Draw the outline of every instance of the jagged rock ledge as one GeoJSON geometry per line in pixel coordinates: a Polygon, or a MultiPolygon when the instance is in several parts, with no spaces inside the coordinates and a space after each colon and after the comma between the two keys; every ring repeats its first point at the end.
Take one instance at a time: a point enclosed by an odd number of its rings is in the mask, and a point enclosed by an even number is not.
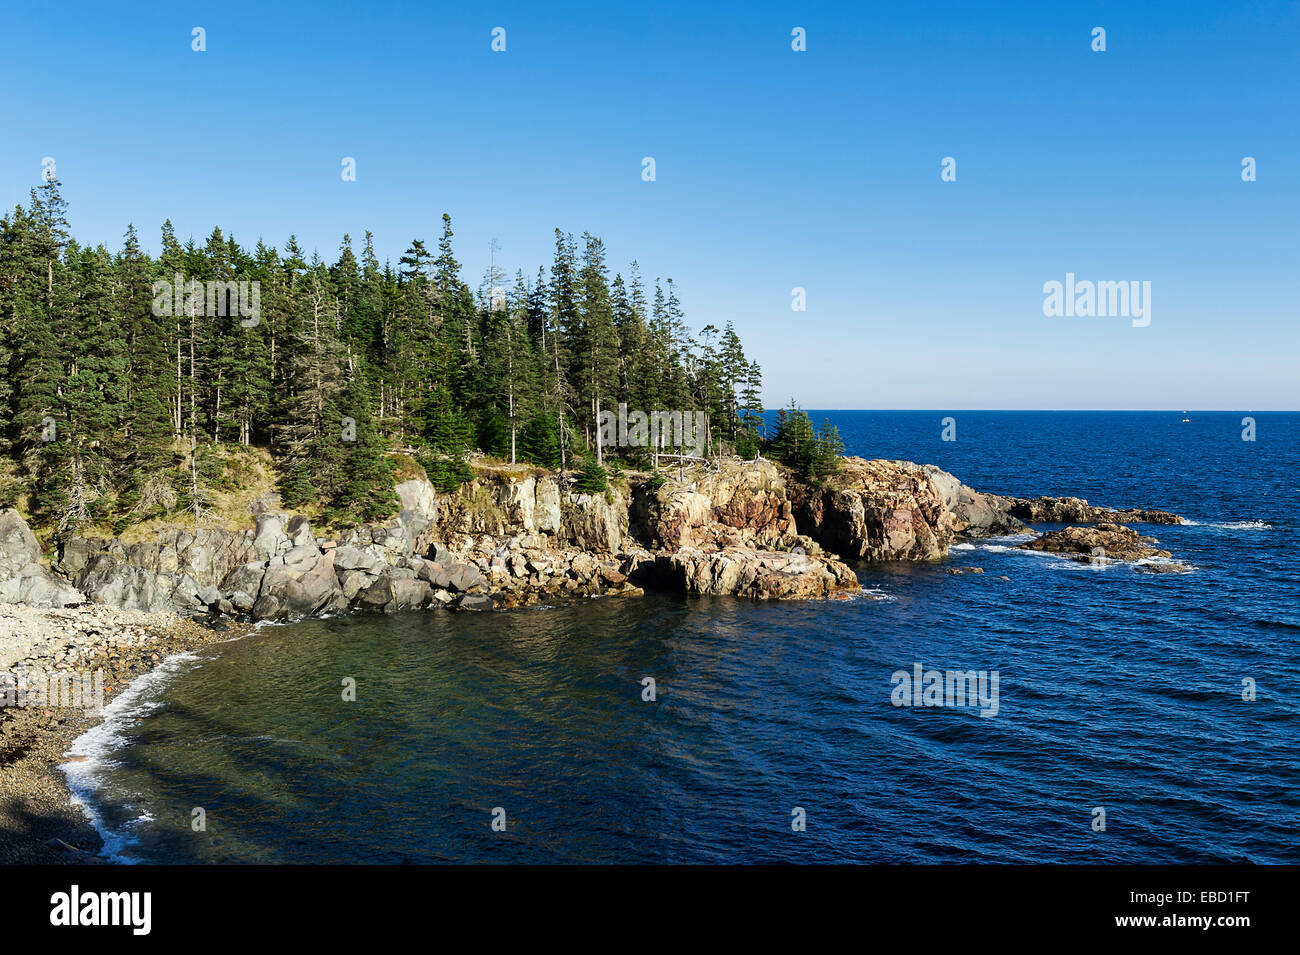
{"type": "Polygon", "coordinates": [[[1175,514],[1155,509],[1126,509],[1120,510],[1090,505],[1086,499],[1067,497],[1041,497],[1034,499],[1007,499],[1010,503],[1006,511],[1010,516],[1029,523],[1093,524],[1098,523],[1145,523],[1170,525],[1183,524],[1185,519],[1175,514]]]}
{"type": "Polygon", "coordinates": [[[1100,563],[1115,561],[1133,562],[1155,558],[1170,558],[1172,553],[1154,546],[1159,542],[1153,538],[1141,535],[1130,528],[1112,523],[1101,523],[1093,527],[1071,526],[1047,533],[1033,540],[1017,545],[1022,549],[1061,554],[1079,562],[1100,563]]]}
{"type": "Polygon", "coordinates": [[[64,542],[52,569],[44,565],[37,540],[16,510],[0,511],[0,601],[43,607],[74,606],[84,601],[150,612],[225,613],[275,621],[358,608],[389,613],[430,609],[488,610],[570,598],[637,596],[648,586],[695,594],[728,594],[757,599],[813,599],[861,593],[855,573],[842,560],[940,560],[957,539],[1022,532],[1027,521],[1132,519],[1174,524],[1181,519],[1159,511],[1111,511],[1074,498],[1019,499],[976,492],[936,466],[846,457],[839,472],[818,486],[799,482],[773,461],[732,459],[691,466],[680,479],[634,475],[600,495],[580,494],[557,475],[524,467],[481,467],[475,479],[452,494],[439,494],[423,479],[399,483],[400,514],[388,523],[358,526],[335,538],[319,539],[304,516],[279,512],[275,499],[255,501],[252,527],[241,529],[168,527],[144,543],[78,536],[64,542]]]}

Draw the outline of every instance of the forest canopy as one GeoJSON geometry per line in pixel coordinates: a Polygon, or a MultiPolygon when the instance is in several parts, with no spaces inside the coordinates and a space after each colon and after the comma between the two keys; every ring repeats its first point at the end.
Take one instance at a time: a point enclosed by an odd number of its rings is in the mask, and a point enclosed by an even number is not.
{"type": "Polygon", "coordinates": [[[32,189],[30,203],[0,218],[0,462],[0,507],[22,498],[39,521],[64,533],[94,523],[119,528],[181,509],[201,515],[205,490],[222,468],[216,452],[231,447],[269,450],[283,506],[314,503],[335,520],[372,520],[395,512],[394,455],[409,454],[444,491],[472,477],[465,458],[474,448],[504,460],[578,472],[590,483],[617,454],[644,466],[648,453],[598,446],[600,412],[617,406],[706,412],[709,451],[738,450],[751,457],[759,443],[761,373],[730,324],[690,331],[672,278],[645,283],[636,262],[613,276],[601,238],[555,230],[554,260],[531,276],[490,269],[475,289],[466,284],[453,251],[451,219],[444,213],[434,249],[415,238],[395,266],[378,260],[368,231],[357,249],[345,234],[331,264],[305,252],[292,234],[280,249],[259,242],[249,250],[215,227],[204,243],[179,240],[170,221],[162,223],[160,255],[145,254],[134,226],[127,227],[120,251],[81,245],[71,235],[58,179],[32,189]]]}

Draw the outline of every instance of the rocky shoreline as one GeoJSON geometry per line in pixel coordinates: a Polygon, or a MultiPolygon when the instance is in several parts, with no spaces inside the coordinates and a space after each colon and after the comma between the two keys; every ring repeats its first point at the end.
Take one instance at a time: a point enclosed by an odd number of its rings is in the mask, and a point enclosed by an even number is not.
{"type": "Polygon", "coordinates": [[[151,612],[214,613],[254,620],[281,620],[358,609],[389,613],[437,610],[489,611],[569,598],[638,597],[648,587],[693,594],[728,594],[761,600],[842,597],[861,592],[848,561],[938,561],[957,540],[1023,532],[1026,522],[1180,523],[1178,516],[1153,510],[1110,510],[1073,498],[1019,499],[981,493],[934,466],[846,457],[838,473],[817,486],[802,483],[775,462],[731,458],[694,464],[674,476],[631,475],[597,495],[575,492],[569,478],[524,467],[484,467],[456,493],[440,494],[423,478],[397,484],[401,512],[391,521],[317,535],[304,515],[280,511],[274,494],[254,500],[247,528],[162,528],[144,542],[76,535],[65,540],[47,567],[36,538],[16,510],[0,511],[0,600],[40,607],[75,606],[83,602],[151,612]]]}
{"type": "Polygon", "coordinates": [[[101,721],[101,713],[84,699],[69,707],[67,700],[26,698],[17,706],[16,687],[37,685],[47,677],[96,673],[105,704],[111,703],[132,681],[149,672],[170,655],[239,635],[247,629],[237,622],[216,621],[213,626],[172,613],[152,614],[93,605],[67,609],[36,609],[0,603],[0,694],[10,694],[0,708],[0,864],[92,864],[105,862],[98,854],[103,841],[80,808],[72,802],[66,778],[60,768],[74,740],[101,721]]]}
{"type": "MultiPolygon", "coordinates": [[[[282,512],[274,495],[264,495],[250,505],[249,528],[160,528],[149,541],[70,536],[49,560],[18,510],[0,511],[0,673],[103,671],[107,699],[172,654],[244,631],[256,620],[283,620],[343,612],[486,612],[566,599],[637,598],[648,588],[762,600],[847,598],[863,592],[849,561],[938,561],[960,540],[1023,533],[1036,537],[1022,546],[1086,560],[1169,556],[1118,521],[1176,525],[1183,519],[1163,511],[1101,508],[1077,498],[1020,499],[978,492],[935,466],[845,457],[839,472],[817,486],[802,483],[773,461],[732,459],[696,463],[667,475],[629,475],[598,495],[577,493],[570,478],[526,467],[480,466],[474,479],[453,494],[440,494],[423,478],[399,483],[400,514],[391,521],[317,535],[304,515],[282,512]],[[1038,535],[1027,523],[1097,524],[1038,535]]],[[[99,721],[96,711],[65,707],[0,705],[0,863],[82,863],[95,861],[102,841],[70,798],[60,764],[72,740],[99,721]]]]}

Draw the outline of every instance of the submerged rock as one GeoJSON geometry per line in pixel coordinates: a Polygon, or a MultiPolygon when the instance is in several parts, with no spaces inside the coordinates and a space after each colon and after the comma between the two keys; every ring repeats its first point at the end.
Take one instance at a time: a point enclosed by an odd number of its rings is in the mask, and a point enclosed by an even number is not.
{"type": "Polygon", "coordinates": [[[1137,572],[1152,574],[1161,574],[1172,573],[1176,574],[1189,573],[1194,569],[1187,565],[1174,562],[1160,561],[1162,562],[1141,562],[1135,568],[1137,572]]]}

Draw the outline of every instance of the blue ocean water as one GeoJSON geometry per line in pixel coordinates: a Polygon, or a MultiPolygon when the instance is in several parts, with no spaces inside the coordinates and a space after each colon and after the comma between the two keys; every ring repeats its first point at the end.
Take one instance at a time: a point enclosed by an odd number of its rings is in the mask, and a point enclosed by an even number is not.
{"type": "Polygon", "coordinates": [[[961,546],[939,565],[862,565],[858,576],[876,599],[780,605],[662,595],[496,614],[340,618],[269,628],[181,659],[122,701],[104,727],[82,741],[74,782],[96,814],[118,859],[163,862],[1036,862],[1151,863],[1300,862],[1300,580],[1294,543],[1300,474],[1300,413],[1255,413],[1256,441],[1242,441],[1242,413],[954,412],[957,441],[941,441],[945,412],[811,412],[839,427],[847,453],[936,463],[981,490],[1024,496],[1070,494],[1101,504],[1173,509],[1193,523],[1146,528],[1190,573],[1147,574],[1129,565],[1088,566],[990,541],[961,546]],[[999,672],[998,714],[983,718],[976,707],[894,707],[891,674],[922,668],[999,672]],[[645,677],[654,678],[658,698],[642,700],[645,677]],[[355,680],[356,702],[342,701],[344,680],[355,680]],[[981,566],[983,574],[948,574],[955,566],[981,566]],[[1243,700],[1243,680],[1255,681],[1256,699],[1243,700]],[[494,810],[504,810],[505,831],[493,830],[494,810]]]}

